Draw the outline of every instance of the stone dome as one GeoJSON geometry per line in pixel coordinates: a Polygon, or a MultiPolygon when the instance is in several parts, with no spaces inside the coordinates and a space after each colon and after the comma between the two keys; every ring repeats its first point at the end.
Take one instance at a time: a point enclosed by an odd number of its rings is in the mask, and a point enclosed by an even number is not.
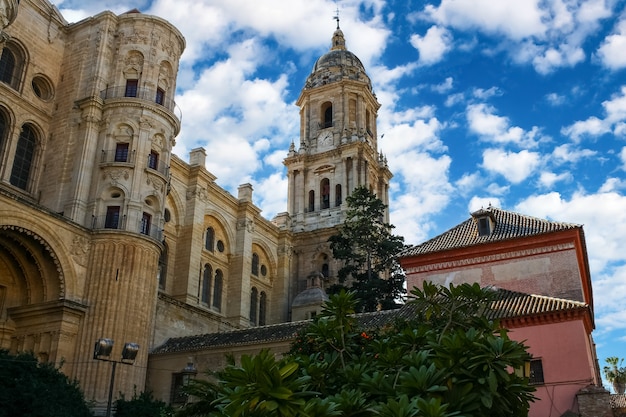
{"type": "Polygon", "coordinates": [[[321,281],[324,277],[319,273],[312,273],[307,280],[307,288],[295,297],[292,303],[292,308],[297,309],[295,308],[315,305],[318,306],[326,302],[329,298],[325,291],[321,288],[321,281]]]}
{"type": "Polygon", "coordinates": [[[302,307],[307,306],[316,305],[321,305],[329,299],[328,296],[322,288],[318,287],[311,287],[299,293],[294,299],[292,304],[292,308],[302,307]]]}
{"type": "Polygon", "coordinates": [[[311,73],[308,77],[305,84],[305,88],[315,87],[346,79],[358,80],[367,83],[371,90],[371,82],[360,59],[353,53],[346,49],[345,40],[343,33],[338,27],[333,35],[331,48],[330,51],[320,57],[314,65],[311,73]]]}

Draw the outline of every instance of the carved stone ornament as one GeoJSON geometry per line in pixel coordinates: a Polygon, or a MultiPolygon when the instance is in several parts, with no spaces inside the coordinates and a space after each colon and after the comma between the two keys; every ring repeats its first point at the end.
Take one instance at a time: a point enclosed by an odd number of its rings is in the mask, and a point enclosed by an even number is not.
{"type": "Polygon", "coordinates": [[[82,236],[75,236],[72,242],[72,245],[70,251],[72,255],[73,260],[79,265],[84,266],[87,264],[87,256],[85,256],[89,253],[91,246],[91,242],[86,238],[82,236]]]}

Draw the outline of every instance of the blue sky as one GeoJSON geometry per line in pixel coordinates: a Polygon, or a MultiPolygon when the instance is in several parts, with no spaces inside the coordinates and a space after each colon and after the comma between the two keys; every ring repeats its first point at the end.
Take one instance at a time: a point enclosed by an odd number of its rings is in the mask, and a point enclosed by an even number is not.
{"type": "Polygon", "coordinates": [[[218,177],[217,182],[235,195],[238,184],[253,183],[255,201],[267,219],[286,209],[287,185],[282,161],[292,140],[298,143],[299,112],[294,103],[317,57],[329,50],[337,7],[348,48],[363,61],[381,105],[378,117],[379,144],[394,174],[390,196],[391,221],[407,243],[418,244],[467,219],[470,212],[488,204],[542,218],[584,225],[594,289],[596,329],[594,333],[601,365],[607,356],[626,356],[626,71],[626,2],[614,0],[418,0],[195,0],[65,0],[54,3],[70,23],[107,9],[120,14],[133,8],[168,19],[181,30],[188,44],[179,68],[177,102],[182,112],[182,127],[174,152],[186,161],[189,150],[202,145],[208,152],[207,168],[218,177]]]}

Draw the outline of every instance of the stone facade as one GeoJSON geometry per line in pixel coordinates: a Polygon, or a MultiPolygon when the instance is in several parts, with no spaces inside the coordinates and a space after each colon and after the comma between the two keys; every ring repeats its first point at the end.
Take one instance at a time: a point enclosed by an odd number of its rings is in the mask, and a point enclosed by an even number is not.
{"type": "Polygon", "coordinates": [[[165,20],[133,10],[118,16],[108,11],[70,25],[47,0],[0,0],[2,64],[7,69],[0,78],[0,337],[0,347],[15,351],[32,350],[43,362],[64,363],[63,372],[79,380],[88,400],[93,400],[99,413],[107,400],[111,364],[93,359],[94,342],[103,337],[116,341],[111,359],[117,361],[125,341],[140,345],[136,366],[118,366],[114,391],[129,394],[145,386],[149,352],[169,338],[291,321],[295,299],[297,318],[316,312],[324,298],[323,287],[331,283],[339,265],[333,261],[327,241],[345,217],[345,198],[357,186],[366,185],[387,203],[390,172],[384,158],[377,150],[376,115],[379,107],[368,76],[358,58],[348,51],[339,27],[334,33],[330,51],[318,60],[297,101],[302,116],[300,145],[285,149],[289,194],[287,210],[269,221],[253,203],[252,185],[242,183],[235,197],[220,187],[205,166],[206,150],[192,149],[188,163],[171,153],[182,119],[174,98],[179,60],[186,43],[180,32],[165,20]],[[301,293],[315,284],[317,303],[301,293]]]}

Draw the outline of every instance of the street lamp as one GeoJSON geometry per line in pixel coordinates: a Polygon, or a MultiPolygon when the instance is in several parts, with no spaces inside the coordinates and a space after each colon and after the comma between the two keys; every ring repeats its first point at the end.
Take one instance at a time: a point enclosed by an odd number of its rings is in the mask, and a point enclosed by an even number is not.
{"type": "Polygon", "coordinates": [[[102,338],[96,341],[94,349],[94,359],[103,361],[112,362],[112,369],[108,395],[108,399],[106,415],[107,417],[111,416],[112,399],[116,369],[116,365],[119,363],[130,365],[134,363],[136,357],[139,349],[139,345],[135,343],[125,343],[122,353],[120,362],[110,359],[111,354],[114,342],[112,339],[102,338]]]}

